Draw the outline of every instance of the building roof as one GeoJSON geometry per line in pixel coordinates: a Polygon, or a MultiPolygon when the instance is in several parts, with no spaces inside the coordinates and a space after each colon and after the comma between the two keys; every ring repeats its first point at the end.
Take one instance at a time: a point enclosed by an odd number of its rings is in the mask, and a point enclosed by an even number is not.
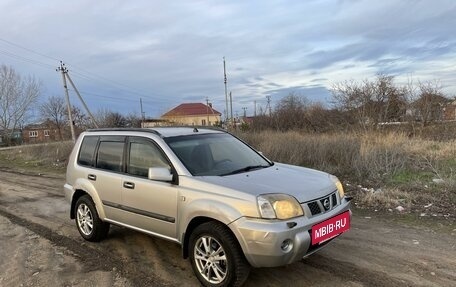
{"type": "Polygon", "coordinates": [[[35,123],[29,124],[22,129],[26,130],[33,130],[48,129],[54,126],[54,124],[53,122],[49,120],[45,120],[44,122],[39,123],[35,123]]]}
{"type": "Polygon", "coordinates": [[[162,115],[162,117],[184,116],[208,115],[221,115],[221,113],[211,107],[201,103],[183,103],[162,115]]]}

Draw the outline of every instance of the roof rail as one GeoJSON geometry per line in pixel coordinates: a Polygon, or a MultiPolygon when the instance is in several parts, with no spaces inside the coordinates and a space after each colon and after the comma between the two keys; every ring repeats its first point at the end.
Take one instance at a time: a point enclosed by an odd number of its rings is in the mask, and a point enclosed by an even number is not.
{"type": "Polygon", "coordinates": [[[161,137],[163,136],[157,131],[153,129],[149,128],[98,128],[96,129],[89,129],[85,131],[88,132],[94,132],[113,131],[134,132],[147,132],[152,133],[161,137]]]}
{"type": "MultiPolygon", "coordinates": [[[[153,128],[98,128],[96,129],[89,129],[85,131],[89,132],[93,132],[112,131],[135,132],[147,132],[152,133],[159,136],[163,138],[163,135],[158,131],[153,128]]],[[[223,132],[227,133],[228,132],[224,129],[219,127],[211,126],[200,126],[194,125],[196,126],[175,125],[177,126],[171,126],[155,127],[158,128],[184,128],[195,129],[193,128],[200,129],[205,129],[223,132]]]]}
{"type": "Polygon", "coordinates": [[[220,127],[214,126],[193,125],[192,125],[175,125],[171,126],[163,126],[158,128],[188,128],[193,129],[195,128],[199,130],[200,129],[206,129],[219,131],[226,132],[226,130],[220,127]]]}

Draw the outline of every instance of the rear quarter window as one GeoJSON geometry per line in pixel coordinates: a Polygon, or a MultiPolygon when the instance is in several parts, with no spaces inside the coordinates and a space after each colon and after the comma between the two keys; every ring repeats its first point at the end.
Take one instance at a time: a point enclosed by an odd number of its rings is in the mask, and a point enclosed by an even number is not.
{"type": "Polygon", "coordinates": [[[78,159],[78,163],[79,165],[88,166],[93,166],[94,160],[93,162],[96,146],[98,141],[98,137],[96,136],[85,136],[83,140],[80,150],[78,159]]]}

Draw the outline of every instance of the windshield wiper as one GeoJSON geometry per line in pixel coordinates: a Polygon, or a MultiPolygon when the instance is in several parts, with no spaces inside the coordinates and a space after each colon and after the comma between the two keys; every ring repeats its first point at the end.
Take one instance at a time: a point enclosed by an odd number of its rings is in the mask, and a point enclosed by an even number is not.
{"type": "Polygon", "coordinates": [[[268,165],[250,165],[252,166],[247,166],[243,168],[239,169],[237,169],[228,173],[222,174],[221,176],[231,175],[240,173],[245,172],[247,172],[256,169],[271,167],[268,165]]]}

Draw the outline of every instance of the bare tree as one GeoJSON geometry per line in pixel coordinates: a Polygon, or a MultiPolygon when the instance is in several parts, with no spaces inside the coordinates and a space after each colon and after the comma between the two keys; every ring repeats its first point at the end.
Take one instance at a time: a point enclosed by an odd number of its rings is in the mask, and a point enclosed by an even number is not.
{"type": "Polygon", "coordinates": [[[406,110],[406,89],[403,87],[399,87],[394,84],[394,77],[380,74],[374,81],[365,80],[360,83],[353,81],[348,81],[333,85],[332,92],[335,103],[340,110],[351,114],[353,118],[357,121],[359,125],[366,129],[377,126],[379,123],[395,121],[399,121],[404,118],[406,110]]]}
{"type": "Polygon", "coordinates": [[[63,140],[63,136],[62,132],[65,125],[68,120],[66,106],[63,98],[52,96],[54,97],[49,97],[47,102],[43,103],[39,108],[41,116],[44,120],[51,120],[58,132],[59,138],[61,140],[63,140]]]}
{"type": "MultiPolygon", "coordinates": [[[[93,128],[95,127],[92,121],[79,107],[73,106],[72,106],[71,110],[72,114],[73,124],[79,132],[86,129],[93,128]]],[[[68,117],[66,113],[67,119],[68,121],[68,117]]]]}
{"type": "Polygon", "coordinates": [[[372,110],[374,111],[373,117],[376,113],[378,115],[376,123],[396,121],[400,121],[404,119],[406,111],[407,98],[406,97],[406,87],[399,87],[394,84],[394,77],[381,74],[376,77],[377,78],[373,85],[374,87],[374,92],[375,96],[374,101],[376,104],[376,109],[372,110]]]}
{"type": "Polygon", "coordinates": [[[121,114],[117,112],[114,112],[108,109],[100,109],[96,114],[96,120],[100,127],[110,128],[117,127],[126,127],[127,125],[127,119],[121,114]]]}
{"type": "Polygon", "coordinates": [[[334,84],[331,89],[332,94],[334,103],[337,109],[350,115],[357,123],[359,125],[365,129],[367,129],[370,124],[370,120],[368,115],[372,113],[370,110],[372,106],[370,103],[372,94],[372,86],[366,80],[361,84],[352,80],[340,83],[334,84]]]}
{"type": "Polygon", "coordinates": [[[136,128],[140,128],[141,126],[141,121],[142,121],[140,117],[133,113],[129,113],[125,118],[126,122],[126,126],[129,127],[136,128]]]}
{"type": "Polygon", "coordinates": [[[284,131],[284,130],[297,129],[303,129],[308,127],[310,123],[306,116],[305,111],[308,101],[305,97],[299,96],[291,92],[290,94],[282,98],[276,105],[272,116],[276,125],[276,129],[284,131]]]}
{"type": "Polygon", "coordinates": [[[450,100],[445,97],[441,90],[440,84],[436,81],[428,81],[426,82],[419,82],[418,89],[419,97],[411,104],[414,109],[414,115],[416,119],[421,121],[422,125],[425,126],[432,122],[442,120],[443,106],[450,100]]]}
{"type": "Polygon", "coordinates": [[[36,101],[40,93],[41,85],[35,78],[30,76],[23,78],[18,74],[17,74],[13,68],[2,64],[0,67],[0,127],[2,135],[6,142],[10,142],[11,137],[15,130],[24,119],[32,106],[36,101]]]}

